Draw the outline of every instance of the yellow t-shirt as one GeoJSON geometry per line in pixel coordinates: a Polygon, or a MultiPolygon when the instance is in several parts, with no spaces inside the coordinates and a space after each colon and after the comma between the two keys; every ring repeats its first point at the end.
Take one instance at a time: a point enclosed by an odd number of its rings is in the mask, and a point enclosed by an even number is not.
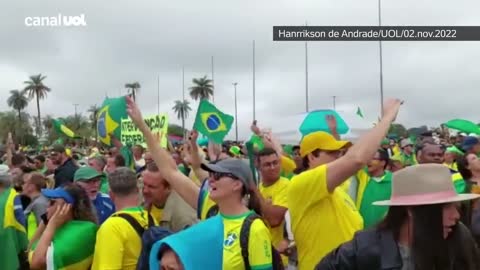
{"type": "Polygon", "coordinates": [[[116,269],[129,270],[135,270],[136,268],[142,245],[141,240],[138,234],[130,224],[124,219],[114,215],[121,213],[127,213],[131,215],[143,226],[147,227],[148,221],[148,212],[141,207],[134,207],[118,211],[106,220],[100,227],[97,233],[95,249],[93,261],[92,270],[112,270],[116,269]]]}
{"type": "Polygon", "coordinates": [[[161,208],[159,208],[152,204],[150,209],[150,213],[154,220],[159,223],[161,222],[162,218],[163,209],[161,208]]]}
{"type": "Polygon", "coordinates": [[[282,155],[280,158],[281,162],[281,169],[285,176],[286,175],[291,174],[296,168],[296,163],[291,159],[287,157],[282,155]]]}
{"type": "Polygon", "coordinates": [[[291,225],[297,247],[299,264],[297,270],[311,270],[327,254],[339,245],[352,239],[355,232],[363,228],[363,220],[349,195],[340,187],[329,193],[327,187],[327,165],[323,165],[312,169],[308,170],[292,178],[287,197],[292,223],[291,225]]]}
{"type": "Polygon", "coordinates": [[[217,204],[210,198],[208,188],[208,180],[204,180],[202,184],[200,189],[197,207],[197,215],[198,219],[203,220],[207,218],[208,211],[217,204]]]}
{"type": "MultiPolygon", "coordinates": [[[[250,211],[244,214],[236,216],[231,216],[221,215],[223,220],[224,226],[223,270],[245,270],[243,258],[241,253],[240,238],[240,232],[244,219],[254,211],[250,211]]],[[[271,243],[269,230],[264,223],[259,219],[257,219],[251,223],[248,250],[251,269],[259,270],[266,269],[271,269],[272,265],[271,243]]]]}
{"type": "Polygon", "coordinates": [[[446,163],[442,163],[450,169],[458,172],[458,166],[456,162],[454,162],[450,164],[446,163]]]}
{"type": "MultiPolygon", "coordinates": [[[[287,201],[287,197],[288,189],[290,182],[289,180],[281,176],[273,185],[266,187],[262,184],[259,187],[260,192],[265,199],[265,200],[270,201],[272,205],[288,208],[287,201]]],[[[270,234],[271,232],[273,246],[277,247],[278,244],[283,240],[284,230],[284,226],[285,222],[282,222],[279,226],[270,228],[270,234]]]]}

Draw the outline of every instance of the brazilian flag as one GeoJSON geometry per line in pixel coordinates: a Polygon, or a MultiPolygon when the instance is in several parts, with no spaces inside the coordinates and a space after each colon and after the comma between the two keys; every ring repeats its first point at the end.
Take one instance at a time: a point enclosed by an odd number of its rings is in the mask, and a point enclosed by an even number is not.
{"type": "Polygon", "coordinates": [[[121,118],[128,118],[126,110],[126,101],[125,96],[115,98],[106,98],[97,114],[97,132],[99,140],[106,145],[111,146],[112,144],[111,139],[109,134],[114,134],[115,137],[120,140],[121,138],[121,118]]]}
{"type": "MultiPolygon", "coordinates": [[[[77,270],[90,269],[93,259],[96,238],[96,234],[98,226],[94,223],[89,221],[76,220],[72,220],[59,227],[53,237],[52,242],[48,248],[46,259],[47,269],[58,270],[77,270]]],[[[33,259],[33,254],[37,248],[38,240],[33,244],[28,256],[30,261],[33,259]]]]}
{"type": "MultiPolygon", "coordinates": [[[[20,198],[13,188],[10,188],[0,191],[0,269],[20,269],[23,260],[21,259],[27,250],[28,242],[25,226],[26,224],[26,220],[22,208],[20,198]]],[[[24,256],[25,261],[28,259],[24,256]]]]}
{"type": "Polygon", "coordinates": [[[59,119],[52,119],[53,125],[57,133],[62,134],[70,138],[76,139],[81,138],[80,136],[76,136],[74,132],[72,130],[65,126],[63,120],[59,119]]]}
{"type": "Polygon", "coordinates": [[[217,109],[214,105],[206,100],[202,100],[199,105],[193,128],[210,139],[212,141],[217,144],[221,144],[231,128],[233,123],[234,117],[226,114],[217,109]]]}

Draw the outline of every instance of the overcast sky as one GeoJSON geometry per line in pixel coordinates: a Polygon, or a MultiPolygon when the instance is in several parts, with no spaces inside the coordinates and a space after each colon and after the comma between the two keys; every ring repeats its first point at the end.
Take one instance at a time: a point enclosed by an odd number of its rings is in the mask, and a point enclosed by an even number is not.
{"type": "MultiPolygon", "coordinates": [[[[172,122],[179,123],[171,109],[175,100],[182,98],[182,65],[185,65],[185,89],[190,88],[192,78],[211,74],[211,55],[215,58],[214,71],[216,104],[227,113],[234,114],[233,82],[238,82],[239,119],[240,137],[246,136],[252,117],[252,40],[256,40],[256,66],[257,118],[260,123],[302,112],[305,108],[305,61],[304,42],[272,42],[272,29],[273,25],[302,25],[307,21],[309,25],[378,25],[378,0],[313,1],[249,0],[236,1],[215,0],[189,1],[54,1],[0,1],[0,111],[8,109],[6,102],[10,90],[20,88],[29,75],[41,73],[48,76],[44,83],[53,89],[46,99],[41,101],[42,115],[63,116],[74,113],[74,103],[79,104],[78,110],[85,114],[90,105],[101,104],[106,94],[116,96],[125,93],[124,83],[138,81],[142,86],[137,99],[145,115],[157,112],[157,78],[160,77],[160,112],[169,112],[172,122]],[[85,14],[87,27],[26,27],[23,20],[29,16],[55,16],[59,13],[71,16],[85,14]]],[[[480,78],[478,64],[480,57],[479,42],[383,42],[384,89],[386,97],[398,97],[404,99],[405,103],[397,121],[409,127],[425,124],[432,126],[456,117],[479,121],[478,108],[480,78]]],[[[359,105],[368,119],[375,120],[379,113],[379,42],[368,42],[309,42],[309,84],[311,109],[332,108],[332,95],[337,96],[337,110],[353,115],[359,105]]],[[[382,5],[382,25],[480,25],[480,4],[476,1],[405,0],[401,1],[383,0],[382,5]]],[[[32,114],[36,112],[36,102],[31,102],[27,111],[32,114]]],[[[186,126],[191,126],[195,115],[192,111],[186,126]]],[[[192,103],[192,108],[196,109],[197,103],[192,103]]]]}

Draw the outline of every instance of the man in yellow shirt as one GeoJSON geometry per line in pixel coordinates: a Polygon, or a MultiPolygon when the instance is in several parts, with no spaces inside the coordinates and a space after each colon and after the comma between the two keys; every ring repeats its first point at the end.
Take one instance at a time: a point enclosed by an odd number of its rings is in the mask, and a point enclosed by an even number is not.
{"type": "MultiPolygon", "coordinates": [[[[261,177],[261,182],[259,186],[259,190],[255,190],[259,198],[263,217],[268,223],[273,245],[276,249],[284,237],[285,214],[288,208],[287,203],[287,194],[290,181],[286,178],[280,176],[281,167],[280,165],[281,161],[276,151],[271,148],[265,148],[257,153],[256,161],[261,177]]],[[[284,261],[285,265],[288,262],[285,256],[284,261]]]]}
{"type": "Polygon", "coordinates": [[[345,141],[338,141],[330,134],[320,131],[306,135],[301,142],[300,150],[304,163],[308,169],[304,172],[292,178],[289,188],[287,199],[291,221],[291,226],[298,252],[298,270],[311,270],[329,252],[341,244],[352,239],[355,232],[363,228],[363,221],[352,200],[344,190],[338,187],[345,181],[361,169],[375,154],[382,140],[388,131],[391,124],[395,119],[401,104],[400,100],[389,100],[385,105],[384,115],[380,122],[369,132],[365,135],[342,156],[341,150],[350,144],[345,141]]]}
{"type": "Polygon", "coordinates": [[[136,175],[132,170],[126,167],[120,167],[111,172],[108,178],[110,189],[110,196],[114,203],[117,211],[102,224],[97,233],[97,235],[92,270],[116,269],[131,270],[135,270],[142,247],[141,237],[130,223],[119,215],[127,215],[135,220],[138,224],[146,229],[149,226],[156,225],[156,223],[146,210],[139,206],[138,199],[138,192],[136,175]]]}

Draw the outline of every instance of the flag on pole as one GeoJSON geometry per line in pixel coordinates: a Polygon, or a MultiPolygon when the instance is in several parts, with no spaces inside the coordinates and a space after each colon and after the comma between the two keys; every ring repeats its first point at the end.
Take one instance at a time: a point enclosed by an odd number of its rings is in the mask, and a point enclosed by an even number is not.
{"type": "Polygon", "coordinates": [[[121,139],[121,118],[128,118],[126,110],[126,101],[124,96],[116,98],[106,98],[97,114],[97,129],[98,137],[102,143],[110,146],[112,144],[110,134],[113,134],[116,138],[121,139]]]}
{"type": "Polygon", "coordinates": [[[359,117],[364,118],[364,116],[360,108],[361,107],[357,107],[357,109],[356,113],[359,117]]]}
{"type": "Polygon", "coordinates": [[[75,133],[64,124],[63,120],[59,119],[52,119],[53,125],[57,133],[62,134],[70,138],[77,139],[82,138],[79,136],[75,135],[75,133]]]}
{"type": "Polygon", "coordinates": [[[234,118],[233,116],[224,113],[217,109],[213,104],[206,100],[202,100],[199,105],[193,128],[210,139],[213,143],[221,144],[228,133],[231,129],[234,118]]]}

